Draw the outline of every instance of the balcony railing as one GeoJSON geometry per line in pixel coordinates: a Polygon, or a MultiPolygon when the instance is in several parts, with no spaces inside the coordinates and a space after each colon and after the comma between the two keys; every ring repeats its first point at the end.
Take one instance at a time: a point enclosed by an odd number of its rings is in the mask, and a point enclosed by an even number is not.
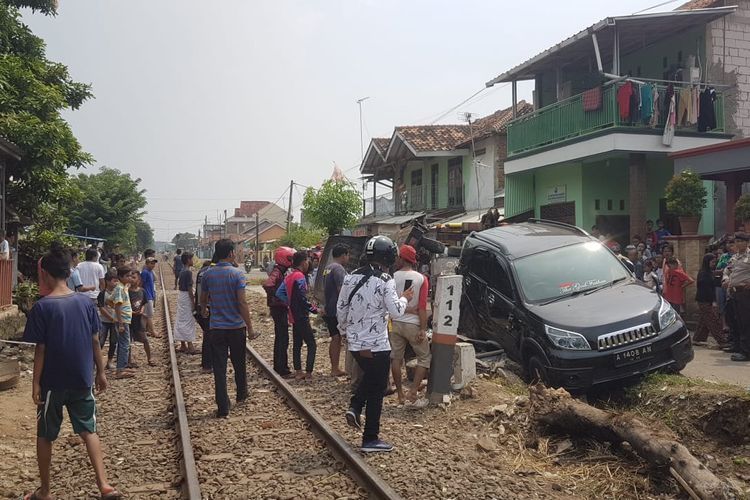
{"type": "MultiPolygon", "coordinates": [[[[602,105],[597,111],[584,111],[583,94],[579,94],[545,107],[534,112],[523,116],[508,124],[507,133],[508,157],[532,151],[539,148],[556,144],[607,129],[618,127],[646,130],[663,131],[666,120],[665,106],[667,86],[658,85],[659,98],[656,105],[659,109],[659,122],[654,126],[638,121],[634,123],[621,120],[616,99],[618,89],[623,83],[605,86],[602,90],[602,105]]],[[[714,103],[717,123],[717,127],[709,132],[724,132],[724,95],[717,90],[717,98],[714,103]]],[[[678,125],[675,132],[697,131],[696,125],[682,127],[678,125]]],[[[681,91],[680,87],[675,86],[675,93],[681,91]]]]}

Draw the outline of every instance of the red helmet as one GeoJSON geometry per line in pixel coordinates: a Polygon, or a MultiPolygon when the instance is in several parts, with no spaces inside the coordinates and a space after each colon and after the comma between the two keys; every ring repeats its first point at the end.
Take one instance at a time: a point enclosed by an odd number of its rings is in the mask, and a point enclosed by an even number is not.
{"type": "Polygon", "coordinates": [[[293,248],[287,247],[282,246],[282,247],[277,248],[274,254],[274,259],[276,263],[281,266],[286,268],[291,267],[293,258],[295,251],[293,248]]]}

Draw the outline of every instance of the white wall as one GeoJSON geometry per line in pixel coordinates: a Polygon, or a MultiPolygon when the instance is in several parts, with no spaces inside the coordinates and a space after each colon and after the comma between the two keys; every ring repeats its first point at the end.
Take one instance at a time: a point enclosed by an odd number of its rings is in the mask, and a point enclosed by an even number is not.
{"type": "Polygon", "coordinates": [[[472,155],[465,156],[463,166],[464,172],[465,210],[471,210],[486,209],[494,206],[496,156],[497,152],[496,141],[491,137],[474,143],[477,151],[485,149],[485,153],[481,155],[476,156],[477,163],[476,168],[472,163],[472,155]]]}

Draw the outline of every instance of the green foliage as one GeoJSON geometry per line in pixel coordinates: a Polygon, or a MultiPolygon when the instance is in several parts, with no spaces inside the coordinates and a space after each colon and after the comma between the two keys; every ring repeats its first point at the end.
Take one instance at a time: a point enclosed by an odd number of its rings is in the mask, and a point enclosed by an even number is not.
{"type": "MultiPolygon", "coordinates": [[[[19,271],[26,277],[37,279],[37,262],[40,257],[49,250],[52,241],[59,241],[68,246],[72,247],[80,245],[77,240],[63,235],[67,226],[67,218],[58,206],[47,203],[41,203],[37,209],[34,224],[28,228],[27,232],[19,239],[18,246],[19,271]]],[[[71,195],[76,191],[72,190],[71,195]]]]}
{"type": "Polygon", "coordinates": [[[17,285],[13,292],[13,302],[18,306],[20,310],[26,314],[28,314],[36,301],[39,292],[37,284],[33,281],[29,281],[27,280],[17,285]]]}
{"type": "Polygon", "coordinates": [[[197,235],[187,232],[183,233],[178,233],[173,237],[172,242],[176,247],[185,250],[193,250],[197,247],[198,239],[197,235]]]}
{"type": "Polygon", "coordinates": [[[296,249],[313,247],[320,243],[326,236],[326,232],[320,229],[308,228],[304,228],[295,224],[290,228],[290,232],[278,241],[278,246],[288,246],[296,249]]]}
{"type": "Polygon", "coordinates": [[[303,208],[305,215],[314,226],[325,229],[329,235],[339,234],[344,229],[348,229],[354,226],[359,218],[362,208],[362,200],[356,189],[349,183],[327,180],[317,191],[310,187],[305,192],[303,200],[303,208]]]}
{"type": "Polygon", "coordinates": [[[735,206],[735,218],[743,222],[750,222],[750,194],[745,194],[740,197],[735,206]]]}
{"type": "Polygon", "coordinates": [[[142,220],[138,220],[135,222],[136,244],[137,249],[141,251],[147,248],[153,248],[154,244],[154,235],[153,230],[150,225],[146,222],[142,220]]]}
{"type": "Polygon", "coordinates": [[[66,197],[69,186],[67,172],[68,168],[79,168],[92,163],[93,159],[88,153],[84,152],[60,112],[66,109],[77,109],[92,96],[90,86],[72,80],[65,65],[49,61],[45,55],[45,43],[21,22],[18,7],[28,7],[47,15],[55,14],[56,2],[49,0],[2,0],[0,4],[0,135],[18,145],[22,152],[22,161],[10,165],[6,172],[8,204],[19,213],[37,219],[39,207],[44,203],[69,202],[66,197]]]}
{"type": "Polygon", "coordinates": [[[107,240],[105,246],[109,249],[119,245],[123,251],[133,251],[139,248],[137,241],[137,225],[142,222],[142,209],[146,206],[145,191],[139,188],[140,179],[132,179],[129,174],[125,174],[116,169],[104,167],[96,174],[81,174],[72,180],[80,192],[79,202],[68,206],[68,215],[70,222],[70,232],[77,234],[85,234],[107,240]]]}
{"type": "Polygon", "coordinates": [[[686,170],[672,178],[667,185],[665,194],[667,207],[668,210],[678,216],[688,217],[693,216],[700,216],[706,205],[707,191],[699,177],[695,173],[686,170]]]}

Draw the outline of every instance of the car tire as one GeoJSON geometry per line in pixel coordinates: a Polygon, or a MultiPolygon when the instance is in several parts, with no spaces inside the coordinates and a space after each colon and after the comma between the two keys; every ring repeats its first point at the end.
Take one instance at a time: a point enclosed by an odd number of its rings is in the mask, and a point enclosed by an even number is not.
{"type": "Polygon", "coordinates": [[[525,365],[526,378],[527,382],[531,384],[540,382],[546,385],[550,384],[546,365],[541,357],[537,355],[531,355],[528,359],[525,365]]]}

